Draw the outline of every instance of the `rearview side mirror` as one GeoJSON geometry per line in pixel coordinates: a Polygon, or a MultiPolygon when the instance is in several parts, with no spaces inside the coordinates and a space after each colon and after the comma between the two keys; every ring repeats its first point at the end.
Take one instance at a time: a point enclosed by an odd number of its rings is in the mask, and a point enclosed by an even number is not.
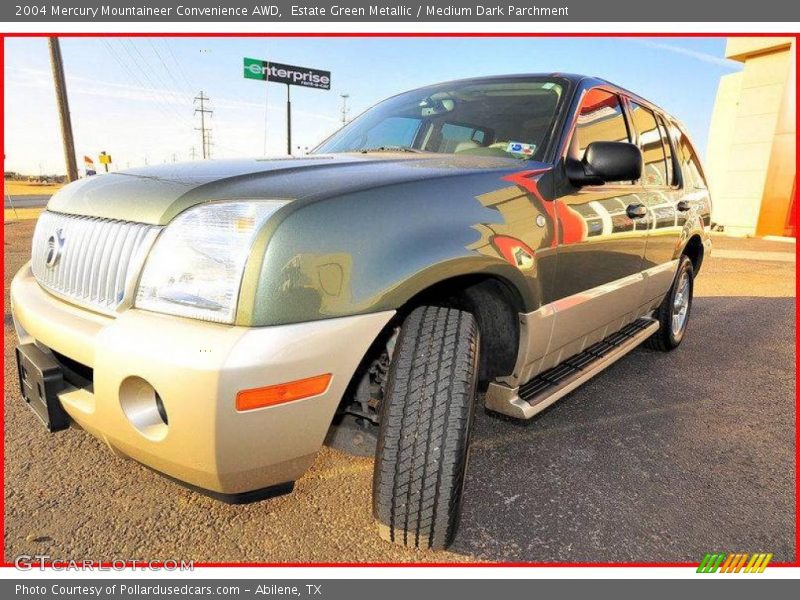
{"type": "Polygon", "coordinates": [[[610,142],[598,141],[589,144],[581,160],[567,159],[566,166],[567,176],[575,186],[600,185],[605,183],[637,180],[641,177],[643,161],[642,153],[638,147],[626,142],[610,142]]]}

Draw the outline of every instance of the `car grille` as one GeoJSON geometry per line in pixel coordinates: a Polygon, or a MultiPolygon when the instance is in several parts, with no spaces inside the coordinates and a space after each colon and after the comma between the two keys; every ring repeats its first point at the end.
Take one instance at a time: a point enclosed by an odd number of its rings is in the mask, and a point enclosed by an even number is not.
{"type": "Polygon", "coordinates": [[[131,302],[137,278],[144,260],[161,227],[124,221],[68,215],[46,211],[39,217],[33,237],[31,262],[33,274],[41,286],[69,301],[110,315],[131,302]]]}

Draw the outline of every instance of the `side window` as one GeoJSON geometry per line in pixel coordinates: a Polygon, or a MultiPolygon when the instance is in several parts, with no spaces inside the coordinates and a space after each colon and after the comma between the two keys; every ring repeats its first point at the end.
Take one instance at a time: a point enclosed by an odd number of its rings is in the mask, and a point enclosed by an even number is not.
{"type": "Polygon", "coordinates": [[[600,89],[591,89],[585,96],[577,117],[575,130],[570,148],[570,152],[574,158],[581,158],[589,144],[596,141],[615,141],[630,142],[629,130],[625,118],[618,96],[600,89]]]}
{"type": "Polygon", "coordinates": [[[380,122],[368,132],[366,140],[362,147],[369,148],[384,146],[412,146],[421,123],[419,119],[403,117],[390,117],[380,122]]]}
{"type": "Polygon", "coordinates": [[[677,125],[673,125],[672,130],[673,138],[676,142],[676,152],[682,176],[683,185],[685,189],[707,189],[707,185],[696,153],[691,143],[686,136],[677,125]]]}
{"type": "Polygon", "coordinates": [[[638,133],[639,144],[644,158],[644,169],[641,182],[646,186],[669,186],[669,175],[665,153],[660,130],[653,112],[631,100],[630,104],[632,119],[635,128],[638,133]]]}

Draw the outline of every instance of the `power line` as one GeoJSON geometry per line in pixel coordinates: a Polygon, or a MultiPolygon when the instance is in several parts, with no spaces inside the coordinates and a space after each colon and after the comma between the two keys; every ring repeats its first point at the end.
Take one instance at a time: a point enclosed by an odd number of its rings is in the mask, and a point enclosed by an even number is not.
{"type": "MultiPolygon", "coordinates": [[[[159,95],[158,90],[152,88],[152,83],[145,84],[142,78],[128,66],[126,62],[108,41],[102,40],[113,59],[128,76],[128,81],[132,81],[139,87],[152,93],[152,106],[156,109],[170,122],[174,121],[176,116],[185,123],[194,126],[189,119],[175,112],[175,107],[170,103],[164,101],[163,96],[159,95]]],[[[138,64],[132,55],[124,46],[120,45],[120,50],[124,51],[131,59],[132,64],[138,64]]]]}
{"type": "MultiPolygon", "coordinates": [[[[195,123],[185,115],[179,112],[175,104],[176,98],[176,93],[173,89],[164,90],[157,87],[152,78],[148,75],[148,71],[152,72],[142,55],[131,42],[131,48],[138,54],[141,61],[136,59],[128,48],[120,41],[119,49],[115,49],[107,40],[102,40],[108,52],[126,75],[128,81],[135,83],[140,88],[149,92],[152,107],[170,125],[179,125],[185,125],[193,129],[195,123]],[[140,75],[129,67],[129,63],[136,65],[148,83],[145,83],[140,75]],[[125,53],[130,60],[126,61],[121,55],[121,51],[125,53]]],[[[167,71],[171,71],[155,49],[156,55],[162,63],[167,71]]],[[[185,92],[187,100],[192,97],[191,92],[185,92]]]]}
{"type": "Polygon", "coordinates": [[[186,85],[186,89],[189,90],[196,88],[188,78],[185,72],[172,49],[171,45],[168,40],[162,39],[164,38],[159,38],[159,40],[167,50],[168,53],[176,67],[177,71],[185,83],[186,85]]]}
{"type": "Polygon", "coordinates": [[[198,96],[194,98],[195,103],[194,114],[200,113],[201,119],[201,127],[196,129],[201,131],[202,151],[202,156],[205,159],[210,157],[210,128],[207,128],[205,122],[205,114],[213,115],[213,110],[206,108],[206,102],[210,102],[210,98],[204,95],[204,92],[201,90],[198,96]],[[197,108],[196,104],[199,100],[199,108],[197,108]]]}
{"type": "MultiPolygon", "coordinates": [[[[102,41],[109,53],[124,73],[142,89],[149,93],[152,107],[164,117],[172,125],[184,123],[201,132],[202,143],[201,150],[204,158],[211,158],[212,146],[225,147],[211,142],[211,129],[206,120],[206,113],[210,116],[214,113],[209,106],[209,98],[202,90],[201,97],[194,97],[195,114],[201,113],[201,127],[197,128],[185,113],[181,112],[177,104],[184,88],[183,82],[192,85],[169,44],[162,41],[162,46],[156,46],[157,41],[148,40],[152,52],[146,52],[131,40],[120,39],[116,48],[106,40],[102,41]]],[[[187,92],[187,97],[191,98],[191,92],[187,92]]]]}
{"type": "MultiPolygon", "coordinates": [[[[141,71],[148,83],[151,91],[158,97],[168,110],[172,111],[176,118],[182,120],[186,118],[177,110],[174,104],[174,96],[171,98],[165,95],[161,88],[169,88],[169,84],[165,85],[159,76],[159,81],[157,84],[154,80],[156,76],[156,70],[151,68],[149,63],[137,46],[130,40],[120,40],[127,43],[138,56],[138,61],[123,43],[121,46],[131,59],[131,62],[141,71]]],[[[175,93],[171,90],[168,90],[171,95],[175,93]]]]}
{"type": "Polygon", "coordinates": [[[178,81],[171,68],[167,64],[162,57],[152,39],[147,39],[157,59],[163,67],[165,72],[175,85],[177,89],[181,88],[181,84],[178,81]]]}

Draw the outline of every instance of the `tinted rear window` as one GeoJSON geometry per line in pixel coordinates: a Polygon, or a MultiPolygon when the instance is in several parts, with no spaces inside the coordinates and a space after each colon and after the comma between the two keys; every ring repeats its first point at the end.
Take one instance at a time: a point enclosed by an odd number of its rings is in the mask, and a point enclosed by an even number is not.
{"type": "Polygon", "coordinates": [[[707,189],[707,185],[703,175],[703,171],[696,153],[691,143],[688,138],[677,125],[673,124],[672,131],[673,139],[675,140],[677,157],[682,176],[683,186],[686,189],[707,189]]]}

